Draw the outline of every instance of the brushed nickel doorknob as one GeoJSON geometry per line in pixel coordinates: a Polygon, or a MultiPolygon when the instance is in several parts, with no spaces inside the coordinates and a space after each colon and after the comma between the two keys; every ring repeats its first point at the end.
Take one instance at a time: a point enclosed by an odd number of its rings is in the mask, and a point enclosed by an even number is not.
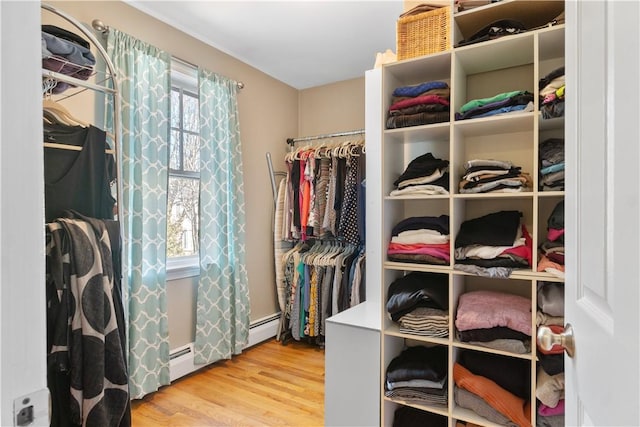
{"type": "Polygon", "coordinates": [[[539,326],[537,334],[537,341],[541,348],[546,351],[551,350],[554,345],[559,345],[564,348],[569,357],[573,357],[575,350],[575,344],[573,330],[572,326],[568,323],[567,323],[563,332],[558,334],[554,333],[548,326],[539,326]]]}

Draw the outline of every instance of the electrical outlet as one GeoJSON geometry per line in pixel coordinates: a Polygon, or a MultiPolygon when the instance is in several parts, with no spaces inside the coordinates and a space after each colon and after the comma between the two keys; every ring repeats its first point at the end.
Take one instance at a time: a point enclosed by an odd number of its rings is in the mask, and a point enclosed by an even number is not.
{"type": "Polygon", "coordinates": [[[14,427],[31,426],[41,426],[46,427],[50,425],[49,408],[49,389],[43,389],[14,399],[13,411],[14,415],[14,427]]]}

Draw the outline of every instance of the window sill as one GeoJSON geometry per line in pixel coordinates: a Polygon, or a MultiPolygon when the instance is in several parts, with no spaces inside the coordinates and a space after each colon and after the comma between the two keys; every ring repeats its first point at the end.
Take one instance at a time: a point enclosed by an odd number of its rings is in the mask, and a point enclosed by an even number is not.
{"type": "Polygon", "coordinates": [[[198,256],[192,256],[188,257],[181,257],[171,258],[167,260],[167,273],[166,271],[167,280],[169,281],[199,276],[200,272],[199,260],[198,256]]]}

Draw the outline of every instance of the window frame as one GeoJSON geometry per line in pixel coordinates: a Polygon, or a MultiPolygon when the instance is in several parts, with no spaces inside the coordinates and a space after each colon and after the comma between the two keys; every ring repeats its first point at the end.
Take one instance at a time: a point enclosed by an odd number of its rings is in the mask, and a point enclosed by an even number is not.
{"type": "MultiPolygon", "coordinates": [[[[181,97],[186,94],[199,100],[198,85],[197,68],[178,60],[172,57],[171,66],[171,91],[179,89],[181,97]]],[[[167,280],[174,280],[198,276],[200,273],[200,263],[199,254],[187,255],[189,256],[166,257],[166,266],[167,280]]],[[[186,171],[183,168],[183,154],[184,134],[193,135],[199,137],[199,132],[186,130],[183,126],[183,106],[181,101],[180,106],[180,144],[181,148],[180,155],[180,166],[182,169],[177,170],[170,167],[170,162],[169,160],[168,176],[173,177],[195,179],[200,179],[200,172],[186,171]]],[[[171,132],[175,129],[170,125],[171,132]]]]}

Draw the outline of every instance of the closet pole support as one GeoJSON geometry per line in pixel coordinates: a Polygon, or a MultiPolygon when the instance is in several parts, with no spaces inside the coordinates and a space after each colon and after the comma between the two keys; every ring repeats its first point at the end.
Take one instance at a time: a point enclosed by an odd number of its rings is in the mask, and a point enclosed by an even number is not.
{"type": "Polygon", "coordinates": [[[82,80],[63,74],[49,70],[43,69],[42,72],[43,77],[49,77],[54,79],[60,81],[72,84],[78,86],[88,88],[100,92],[114,94],[116,93],[116,90],[108,87],[101,86],[82,80]]]}
{"type": "MultiPolygon", "coordinates": [[[[87,27],[70,15],[52,6],[45,3],[41,3],[41,8],[50,12],[66,20],[80,31],[90,40],[92,44],[99,52],[108,70],[109,79],[111,80],[111,88],[102,87],[98,88],[88,82],[80,80],[76,83],[70,82],[78,86],[87,87],[105,93],[111,93],[113,97],[113,119],[114,145],[116,164],[117,194],[117,218],[122,228],[123,209],[122,196],[123,192],[122,171],[121,172],[122,158],[120,148],[121,143],[119,134],[120,126],[120,93],[114,65],[105,49],[92,32],[87,27]]],[[[68,82],[69,76],[65,76],[59,79],[68,82]]],[[[55,78],[50,72],[46,74],[55,78]]]]}

